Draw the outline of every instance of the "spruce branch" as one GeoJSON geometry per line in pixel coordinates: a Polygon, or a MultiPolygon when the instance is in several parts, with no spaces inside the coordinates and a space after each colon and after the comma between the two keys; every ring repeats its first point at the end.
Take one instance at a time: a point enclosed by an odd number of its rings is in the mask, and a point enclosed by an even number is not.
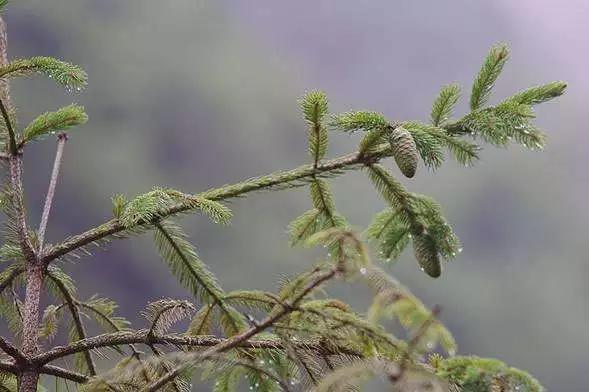
{"type": "MultiPolygon", "coordinates": [[[[161,335],[150,335],[148,330],[140,330],[136,331],[126,330],[91,337],[73,342],[66,346],[58,346],[39,354],[33,358],[32,362],[38,365],[43,365],[55,360],[86,351],[102,348],[133,344],[159,344],[179,346],[190,348],[208,348],[226,344],[234,338],[223,338],[210,335],[204,335],[194,336],[173,334],[161,335]]],[[[234,348],[249,350],[284,350],[281,340],[272,338],[258,339],[248,339],[237,342],[230,342],[234,348]]],[[[301,340],[293,344],[299,347],[331,355],[341,353],[356,356],[362,355],[350,347],[326,345],[321,342],[301,340]]]]}
{"type": "Polygon", "coordinates": [[[39,252],[42,253],[46,228],[55,193],[57,182],[62,161],[64,146],[68,139],[67,135],[64,132],[58,135],[57,149],[49,185],[45,201],[40,224],[38,231],[39,252]]]}
{"type": "Polygon", "coordinates": [[[31,122],[24,130],[23,135],[23,139],[19,145],[20,149],[26,143],[50,134],[60,133],[59,137],[63,137],[60,135],[65,135],[65,131],[72,127],[83,124],[88,121],[88,117],[81,106],[73,104],[62,108],[57,111],[44,113],[31,122]]]}
{"type": "Polygon", "coordinates": [[[433,126],[439,126],[444,124],[452,114],[454,108],[460,97],[460,86],[456,84],[452,84],[445,86],[443,86],[434,102],[430,116],[433,126]]]}
{"type": "MultiPolygon", "coordinates": [[[[212,189],[199,194],[197,196],[214,201],[220,201],[244,196],[249,193],[259,191],[277,189],[286,189],[305,185],[316,177],[332,177],[340,175],[347,170],[353,170],[378,161],[390,155],[390,148],[387,144],[383,144],[368,154],[351,153],[340,157],[322,162],[316,168],[312,165],[303,165],[289,171],[280,171],[234,184],[212,189]]],[[[117,219],[113,219],[97,227],[90,229],[83,233],[70,237],[48,249],[41,260],[46,264],[77,249],[129,229],[117,219]]],[[[157,220],[187,211],[191,207],[184,203],[180,203],[159,212],[157,220]]],[[[138,221],[134,227],[143,224],[150,224],[154,222],[138,221]]]]}
{"type": "Polygon", "coordinates": [[[26,59],[18,59],[11,62],[0,67],[0,78],[22,77],[21,76],[27,77],[37,73],[41,73],[54,80],[58,83],[69,89],[73,88],[79,90],[86,86],[87,82],[87,75],[85,71],[76,65],[69,63],[50,57],[38,56],[26,59]]]}
{"type": "Polygon", "coordinates": [[[470,107],[473,111],[478,109],[486,103],[489,97],[491,91],[509,56],[509,50],[505,44],[498,44],[491,48],[473,84],[472,89],[470,103],[470,107]]]}

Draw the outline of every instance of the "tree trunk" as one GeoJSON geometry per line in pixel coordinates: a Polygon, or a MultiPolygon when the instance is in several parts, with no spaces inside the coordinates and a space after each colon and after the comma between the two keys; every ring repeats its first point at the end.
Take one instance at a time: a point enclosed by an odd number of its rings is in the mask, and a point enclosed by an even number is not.
{"type": "MultiPolygon", "coordinates": [[[[40,299],[44,275],[44,268],[32,250],[28,237],[24,214],[24,208],[22,201],[21,156],[12,155],[10,159],[11,181],[13,196],[19,200],[19,219],[21,245],[26,261],[26,290],[23,314],[22,351],[26,357],[31,357],[38,352],[39,318],[40,299]]],[[[39,369],[31,368],[24,368],[18,378],[18,387],[21,392],[36,392],[39,378],[39,369]]],[[[7,48],[7,39],[6,24],[0,16],[0,65],[8,65],[7,48]]],[[[1,78],[0,83],[0,98],[5,103],[5,107],[10,110],[11,105],[10,101],[9,82],[7,78],[1,78]]]]}

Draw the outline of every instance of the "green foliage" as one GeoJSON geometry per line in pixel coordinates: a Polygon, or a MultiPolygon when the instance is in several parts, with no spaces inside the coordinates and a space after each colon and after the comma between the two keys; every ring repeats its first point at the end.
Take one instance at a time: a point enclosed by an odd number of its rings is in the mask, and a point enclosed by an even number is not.
{"type": "Polygon", "coordinates": [[[545,390],[540,383],[527,373],[518,369],[512,368],[499,360],[472,356],[462,357],[443,359],[435,363],[435,373],[439,376],[459,386],[464,392],[495,391],[541,392],[545,390]]]}
{"type": "Polygon", "coordinates": [[[325,116],[327,115],[328,107],[327,97],[325,93],[318,91],[312,91],[304,96],[300,102],[301,108],[308,126],[309,149],[309,153],[316,165],[326,154],[328,145],[328,134],[324,122],[325,116]]]}
{"type": "Polygon", "coordinates": [[[509,56],[509,50],[505,44],[499,44],[491,48],[473,84],[471,93],[470,106],[471,110],[476,110],[483,106],[487,101],[490,95],[491,90],[494,84],[502,70],[509,56]]]}
{"type": "Polygon", "coordinates": [[[174,190],[161,188],[154,188],[153,190],[139,196],[128,202],[121,196],[113,197],[113,211],[124,226],[131,228],[139,224],[147,224],[154,223],[164,216],[171,215],[166,211],[179,206],[183,206],[185,210],[199,210],[216,223],[221,223],[225,224],[229,222],[232,215],[230,210],[225,206],[215,201],[199,196],[190,196],[174,190]]]}
{"type": "Polygon", "coordinates": [[[118,305],[114,301],[107,298],[102,298],[97,296],[93,296],[87,302],[78,302],[78,305],[85,310],[89,317],[92,317],[101,327],[104,331],[111,332],[126,330],[131,323],[123,317],[114,315],[118,305]]]}
{"type": "Polygon", "coordinates": [[[36,73],[41,73],[54,80],[58,83],[69,89],[81,90],[87,83],[87,75],[84,70],[77,66],[54,58],[37,56],[32,58],[15,60],[4,66],[0,67],[0,77],[10,77],[30,76],[36,73]]]}
{"type": "Polygon", "coordinates": [[[456,84],[452,84],[443,86],[434,102],[430,116],[433,125],[438,126],[442,125],[448,121],[449,117],[451,117],[453,110],[460,97],[460,86],[456,84]]]}
{"type": "Polygon", "coordinates": [[[40,332],[40,336],[48,339],[49,340],[53,339],[57,333],[58,329],[58,321],[61,316],[60,312],[62,308],[54,305],[50,305],[45,308],[42,319],[40,332]]]}
{"type": "MultiPolygon", "coordinates": [[[[422,136],[425,134],[435,141],[428,143],[421,147],[427,151],[422,152],[422,156],[432,154],[436,157],[441,146],[447,148],[456,161],[466,166],[471,166],[473,162],[479,158],[478,153],[480,147],[474,143],[449,135],[445,129],[417,122],[406,122],[402,125],[412,132],[422,136]],[[435,152],[428,152],[431,148],[435,152]],[[435,143],[436,147],[432,147],[435,143]]],[[[433,162],[441,162],[437,158],[433,158],[433,162]]],[[[437,167],[434,163],[432,166],[437,167]]]]}
{"type": "Polygon", "coordinates": [[[183,319],[190,317],[195,310],[195,308],[193,304],[187,301],[168,299],[162,299],[148,304],[143,314],[146,319],[150,322],[150,333],[155,334],[165,333],[172,325],[183,319]]]}
{"type": "Polygon", "coordinates": [[[189,290],[194,297],[206,303],[217,301],[223,296],[223,292],[215,276],[208,269],[197,254],[195,249],[189,241],[180,227],[168,220],[157,223],[154,235],[154,241],[162,258],[169,266],[180,283],[189,290]]]}
{"type": "Polygon", "coordinates": [[[368,131],[390,127],[390,124],[383,115],[376,112],[368,111],[356,111],[352,112],[348,112],[336,115],[333,116],[329,126],[345,132],[368,131]]]}
{"type": "Polygon", "coordinates": [[[556,81],[546,84],[532,87],[514,95],[506,100],[507,102],[524,105],[536,105],[551,100],[560,96],[563,94],[567,86],[565,82],[560,81],[556,81]]]}
{"type": "Polygon", "coordinates": [[[397,210],[393,208],[388,208],[376,215],[366,231],[366,238],[375,242],[379,250],[379,255],[388,261],[397,259],[408,244],[411,238],[410,227],[397,216],[397,210]]]}
{"type": "Polygon", "coordinates": [[[88,120],[88,118],[82,106],[74,105],[71,105],[64,107],[55,112],[48,112],[41,115],[31,122],[24,130],[23,139],[23,143],[36,139],[49,134],[56,134],[57,132],[64,131],[71,127],[83,124],[88,120]]]}

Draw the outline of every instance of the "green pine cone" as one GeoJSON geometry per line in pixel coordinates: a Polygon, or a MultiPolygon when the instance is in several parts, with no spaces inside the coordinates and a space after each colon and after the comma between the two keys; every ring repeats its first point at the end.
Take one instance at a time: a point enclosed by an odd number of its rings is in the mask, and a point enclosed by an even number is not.
{"type": "Polygon", "coordinates": [[[394,129],[389,138],[389,142],[391,146],[393,156],[400,170],[406,177],[411,178],[415,175],[418,163],[418,151],[414,140],[411,134],[405,129],[401,127],[398,127],[394,129]]]}
{"type": "Polygon", "coordinates": [[[413,243],[414,253],[418,263],[422,270],[427,273],[430,277],[436,278],[441,275],[441,263],[433,238],[427,232],[413,236],[413,243]]]}

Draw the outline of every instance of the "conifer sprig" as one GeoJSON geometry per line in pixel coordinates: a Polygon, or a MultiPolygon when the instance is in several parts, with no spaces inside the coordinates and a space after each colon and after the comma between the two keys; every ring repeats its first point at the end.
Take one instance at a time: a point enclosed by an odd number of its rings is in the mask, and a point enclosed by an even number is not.
{"type": "Polygon", "coordinates": [[[58,132],[64,131],[72,127],[84,124],[88,119],[83,107],[81,106],[73,104],[62,108],[54,112],[47,112],[39,116],[28,125],[24,130],[22,144],[49,134],[55,134],[58,132]]]}
{"type": "Polygon", "coordinates": [[[318,91],[312,91],[304,96],[301,100],[300,103],[304,118],[308,125],[309,153],[312,158],[315,166],[324,157],[327,151],[328,143],[328,134],[324,122],[328,109],[327,97],[325,93],[318,91]]]}
{"type": "Polygon", "coordinates": [[[473,84],[472,89],[470,103],[470,109],[473,111],[482,107],[487,101],[495,82],[499,76],[509,56],[509,51],[507,45],[503,44],[498,44],[491,48],[473,84]]]}
{"type": "Polygon", "coordinates": [[[8,78],[15,77],[30,76],[36,73],[41,73],[54,80],[58,83],[69,89],[73,89],[80,90],[86,86],[87,82],[87,74],[83,69],[73,64],[49,57],[36,56],[31,58],[15,60],[4,66],[0,66],[0,78],[8,78]]]}
{"type": "Polygon", "coordinates": [[[438,126],[443,125],[451,116],[454,108],[460,97],[460,86],[456,84],[449,84],[451,85],[443,86],[434,102],[430,116],[433,125],[438,126]]]}

